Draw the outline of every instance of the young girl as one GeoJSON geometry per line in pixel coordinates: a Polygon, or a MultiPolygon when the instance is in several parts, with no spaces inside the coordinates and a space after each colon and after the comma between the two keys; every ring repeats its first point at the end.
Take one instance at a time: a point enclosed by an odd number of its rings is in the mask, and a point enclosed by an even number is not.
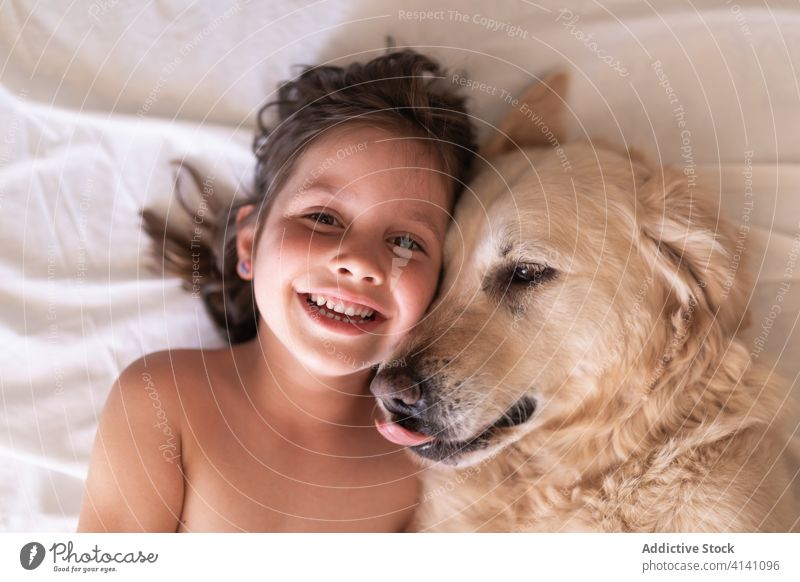
{"type": "Polygon", "coordinates": [[[418,499],[416,471],[400,448],[377,434],[373,421],[374,402],[368,388],[377,364],[387,359],[402,336],[421,319],[437,288],[445,229],[474,149],[471,129],[461,99],[449,88],[437,63],[407,49],[346,67],[312,67],[280,88],[277,105],[278,123],[269,131],[261,120],[254,148],[257,158],[255,194],[220,211],[214,247],[200,246],[170,229],[153,212],[143,212],[146,229],[163,247],[166,268],[195,283],[201,269],[202,296],[211,315],[227,334],[232,346],[219,350],[174,350],[147,355],[124,370],[112,389],[100,420],[78,531],[400,531],[408,525],[418,499]]]}

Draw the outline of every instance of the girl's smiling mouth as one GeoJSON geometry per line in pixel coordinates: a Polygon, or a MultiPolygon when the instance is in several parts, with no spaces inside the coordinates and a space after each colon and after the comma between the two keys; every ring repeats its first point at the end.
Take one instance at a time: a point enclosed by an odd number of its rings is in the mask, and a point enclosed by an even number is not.
{"type": "MultiPolygon", "coordinates": [[[[328,295],[309,293],[309,299],[310,303],[315,304],[322,310],[326,310],[335,314],[339,314],[343,319],[346,317],[357,322],[362,322],[366,320],[370,320],[374,317],[377,310],[371,308],[365,305],[344,300],[328,295]]],[[[339,317],[335,315],[334,318],[339,317]]]]}
{"type": "Polygon", "coordinates": [[[372,331],[388,319],[378,311],[363,306],[358,307],[354,304],[341,301],[334,304],[334,296],[311,293],[296,293],[303,309],[316,324],[326,329],[347,335],[358,335],[372,331]]]}

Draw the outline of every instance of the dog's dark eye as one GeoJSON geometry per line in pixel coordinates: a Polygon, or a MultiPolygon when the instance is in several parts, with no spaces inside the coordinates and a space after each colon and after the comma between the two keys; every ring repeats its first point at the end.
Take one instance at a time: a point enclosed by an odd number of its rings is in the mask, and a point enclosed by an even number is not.
{"type": "Polygon", "coordinates": [[[513,271],[510,281],[512,285],[537,285],[553,278],[556,273],[555,269],[548,266],[536,263],[517,264],[513,271]]]}
{"type": "Polygon", "coordinates": [[[522,309],[529,296],[527,292],[540,285],[556,277],[558,273],[555,269],[544,264],[532,262],[518,262],[500,267],[484,279],[482,290],[496,301],[503,301],[515,314],[522,309]]]}

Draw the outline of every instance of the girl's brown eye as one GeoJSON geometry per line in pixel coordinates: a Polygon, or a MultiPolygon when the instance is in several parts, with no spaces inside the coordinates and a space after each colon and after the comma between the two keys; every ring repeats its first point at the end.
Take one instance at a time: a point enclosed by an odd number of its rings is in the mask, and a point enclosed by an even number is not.
{"type": "Polygon", "coordinates": [[[336,220],[331,214],[320,212],[316,213],[312,213],[304,216],[304,217],[315,221],[316,224],[322,224],[327,226],[331,226],[335,224],[336,220]]]}
{"type": "Polygon", "coordinates": [[[401,236],[396,236],[391,240],[395,241],[395,245],[405,249],[414,250],[423,250],[421,245],[416,241],[412,238],[410,234],[407,233],[401,236]],[[416,245],[416,248],[413,246],[416,245]]]}

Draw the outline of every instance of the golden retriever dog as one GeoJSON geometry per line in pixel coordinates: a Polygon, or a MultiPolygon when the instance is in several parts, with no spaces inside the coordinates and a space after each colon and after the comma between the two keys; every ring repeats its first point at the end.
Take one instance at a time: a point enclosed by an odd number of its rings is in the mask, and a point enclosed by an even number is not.
{"type": "Polygon", "coordinates": [[[380,368],[371,386],[382,410],[376,426],[386,438],[403,445],[426,466],[416,529],[428,531],[556,531],[677,532],[788,531],[798,528],[798,510],[792,499],[792,475],[778,459],[789,438],[783,419],[790,417],[781,383],[754,365],[746,346],[735,337],[743,323],[750,286],[742,268],[732,261],[735,239],[713,203],[681,169],[650,166],[639,156],[598,143],[576,142],[561,145],[560,119],[567,78],[556,74],[528,91],[482,150],[482,163],[459,204],[445,244],[444,270],[438,294],[426,317],[399,346],[390,365],[380,368]]]}

